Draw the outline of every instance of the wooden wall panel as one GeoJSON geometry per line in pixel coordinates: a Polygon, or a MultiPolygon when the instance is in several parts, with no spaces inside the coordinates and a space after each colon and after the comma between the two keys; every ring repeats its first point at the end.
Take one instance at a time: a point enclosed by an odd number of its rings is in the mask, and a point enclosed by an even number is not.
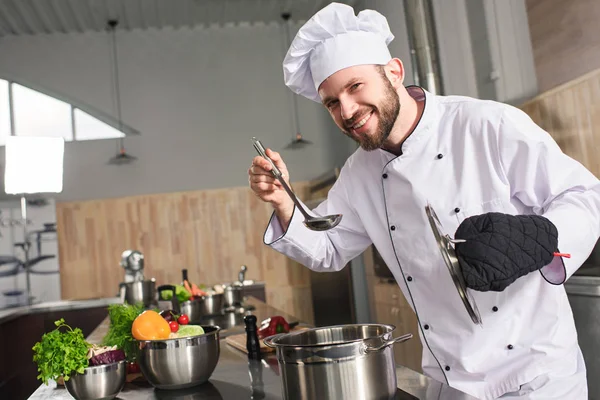
{"type": "Polygon", "coordinates": [[[537,77],[540,92],[544,92],[559,85],[570,81],[600,67],[600,37],[597,26],[600,15],[600,3],[596,0],[526,0],[528,18],[537,77]]]}
{"type": "Polygon", "coordinates": [[[581,163],[599,178],[600,175],[600,68],[581,77],[542,94],[522,105],[521,109],[529,115],[537,124],[550,133],[564,152],[581,163]]]}
{"type": "MultiPolygon", "coordinates": [[[[160,194],[57,204],[57,224],[61,277],[62,299],[82,299],[115,296],[125,273],[119,265],[121,253],[127,249],[137,249],[145,255],[145,277],[155,277],[158,284],[181,282],[181,270],[187,268],[191,280],[198,283],[213,284],[234,281],[242,264],[248,266],[247,278],[265,282],[267,297],[272,305],[312,323],[312,306],[310,292],[310,279],[308,269],[269,248],[263,242],[263,234],[271,213],[271,207],[257,199],[248,187],[160,194]]],[[[298,183],[293,186],[301,198],[306,195],[306,183],[298,183]]]]}

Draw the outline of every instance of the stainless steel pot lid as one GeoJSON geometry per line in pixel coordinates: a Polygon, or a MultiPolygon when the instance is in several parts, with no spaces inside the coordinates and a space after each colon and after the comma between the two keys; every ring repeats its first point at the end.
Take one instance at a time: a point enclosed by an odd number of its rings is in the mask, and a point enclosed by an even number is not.
{"type": "Polygon", "coordinates": [[[454,243],[458,243],[463,240],[453,240],[449,235],[444,233],[443,227],[431,205],[427,204],[425,208],[430,225],[444,261],[449,271],[453,281],[457,289],[459,295],[468,313],[474,323],[481,325],[482,323],[479,311],[472,296],[468,293],[461,267],[455,252],[454,243]]]}

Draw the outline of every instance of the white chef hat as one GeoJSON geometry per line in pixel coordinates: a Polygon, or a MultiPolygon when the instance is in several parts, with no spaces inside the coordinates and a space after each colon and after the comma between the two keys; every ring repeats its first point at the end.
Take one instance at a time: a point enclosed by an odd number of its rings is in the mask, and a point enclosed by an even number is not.
{"type": "Polygon", "coordinates": [[[323,81],[334,73],[342,69],[356,65],[375,64],[383,65],[388,63],[392,58],[387,46],[394,38],[385,17],[376,11],[372,10],[364,10],[355,15],[352,7],[339,3],[331,3],[318,12],[300,28],[291,44],[283,62],[284,80],[286,85],[294,92],[317,102],[321,101],[317,90],[323,81]]]}

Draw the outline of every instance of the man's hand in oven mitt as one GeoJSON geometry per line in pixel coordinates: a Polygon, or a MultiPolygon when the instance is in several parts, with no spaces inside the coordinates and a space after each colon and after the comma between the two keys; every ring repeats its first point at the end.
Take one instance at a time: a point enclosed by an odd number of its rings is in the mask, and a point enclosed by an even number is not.
{"type": "Polygon", "coordinates": [[[511,215],[493,212],[467,218],[459,226],[455,234],[455,239],[465,239],[465,243],[456,243],[455,248],[467,287],[480,291],[502,291],[520,277],[542,268],[551,262],[557,249],[558,243],[558,232],[553,223],[545,217],[534,215],[511,215]]]}

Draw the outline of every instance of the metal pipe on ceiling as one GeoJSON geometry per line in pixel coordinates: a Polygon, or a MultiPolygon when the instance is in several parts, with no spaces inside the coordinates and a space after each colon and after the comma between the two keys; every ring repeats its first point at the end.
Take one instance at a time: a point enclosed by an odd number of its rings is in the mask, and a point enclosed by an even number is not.
{"type": "Polygon", "coordinates": [[[415,85],[421,86],[433,94],[443,94],[443,89],[439,59],[437,51],[437,42],[434,15],[433,14],[431,0],[404,0],[405,15],[409,42],[413,67],[413,77],[415,85]]]}

